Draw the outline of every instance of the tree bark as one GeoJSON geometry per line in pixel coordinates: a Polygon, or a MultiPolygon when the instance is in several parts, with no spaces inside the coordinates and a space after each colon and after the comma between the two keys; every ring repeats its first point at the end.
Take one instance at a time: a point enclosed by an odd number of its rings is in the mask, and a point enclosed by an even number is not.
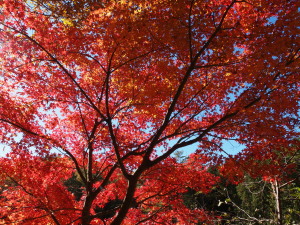
{"type": "Polygon", "coordinates": [[[282,210],[281,203],[280,188],[278,182],[278,181],[276,178],[274,182],[272,182],[272,184],[273,194],[275,198],[275,203],[276,207],[275,211],[276,213],[276,217],[277,225],[283,225],[282,210]]]}
{"type": "Polygon", "coordinates": [[[139,177],[139,175],[137,176],[133,176],[128,182],[128,187],[124,202],[123,203],[119,212],[118,213],[118,214],[111,224],[112,225],[120,225],[125,218],[130,208],[134,195],[139,177]]]}
{"type": "Polygon", "coordinates": [[[82,221],[81,225],[90,225],[91,219],[90,211],[91,209],[92,204],[94,199],[93,196],[89,195],[88,194],[85,200],[84,205],[82,212],[82,221]]]}

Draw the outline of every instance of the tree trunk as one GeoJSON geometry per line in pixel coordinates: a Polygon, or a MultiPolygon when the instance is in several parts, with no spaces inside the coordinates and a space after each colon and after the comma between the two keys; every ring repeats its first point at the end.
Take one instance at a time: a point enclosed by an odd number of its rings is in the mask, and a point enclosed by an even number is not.
{"type": "Polygon", "coordinates": [[[283,225],[282,211],[280,195],[281,194],[280,192],[280,188],[278,182],[278,181],[276,178],[274,182],[272,182],[272,184],[273,194],[275,198],[275,203],[276,207],[275,211],[276,213],[276,217],[277,225],[283,225]]]}
{"type": "Polygon", "coordinates": [[[81,225],[90,225],[91,220],[90,211],[92,205],[93,199],[94,198],[90,195],[87,195],[82,212],[82,221],[81,225]]]}
{"type": "Polygon", "coordinates": [[[135,176],[133,177],[128,182],[128,187],[125,199],[119,212],[118,213],[118,214],[111,224],[112,225],[120,225],[125,218],[130,208],[132,201],[134,197],[134,195],[136,188],[139,176],[135,176]]]}

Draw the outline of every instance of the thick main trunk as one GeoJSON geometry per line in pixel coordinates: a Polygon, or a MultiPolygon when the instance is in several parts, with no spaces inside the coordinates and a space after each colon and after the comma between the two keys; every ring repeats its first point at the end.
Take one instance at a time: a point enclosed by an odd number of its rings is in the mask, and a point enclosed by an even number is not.
{"type": "Polygon", "coordinates": [[[82,222],[81,225],[90,225],[91,219],[91,217],[90,212],[94,197],[90,195],[88,195],[85,200],[84,206],[82,212],[82,220],[81,218],[82,222]]]}
{"type": "Polygon", "coordinates": [[[128,187],[125,199],[118,214],[111,224],[112,225],[118,225],[122,224],[123,220],[125,219],[126,215],[128,212],[130,208],[132,201],[134,197],[134,195],[136,188],[139,176],[136,176],[129,180],[129,182],[128,187]]]}

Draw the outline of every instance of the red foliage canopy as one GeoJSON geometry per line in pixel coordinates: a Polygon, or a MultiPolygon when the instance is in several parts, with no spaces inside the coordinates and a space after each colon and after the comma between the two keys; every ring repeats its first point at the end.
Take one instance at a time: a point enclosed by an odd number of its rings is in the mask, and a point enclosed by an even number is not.
{"type": "MultiPolygon", "coordinates": [[[[164,223],[193,224],[199,220],[209,220],[208,214],[198,209],[188,209],[183,203],[181,195],[188,187],[207,193],[219,178],[207,172],[208,162],[218,163],[213,154],[222,150],[222,140],[234,139],[256,155],[266,150],[258,147],[270,143],[282,143],[286,147],[298,135],[299,115],[299,53],[300,47],[299,32],[300,22],[298,1],[267,0],[263,1],[214,0],[210,1],[186,0],[134,1],[103,1],[102,6],[73,11],[78,13],[78,20],[50,11],[54,1],[32,1],[2,0],[0,8],[0,65],[1,69],[0,86],[0,128],[1,142],[9,146],[11,150],[7,157],[1,159],[1,211],[1,222],[23,224],[147,224],[164,223]],[[171,154],[194,144],[200,145],[186,162],[177,162],[171,154]],[[76,200],[63,182],[73,177],[82,195],[76,200]],[[107,207],[114,202],[114,207],[107,207]]],[[[67,7],[76,7],[70,3],[67,7]]]]}

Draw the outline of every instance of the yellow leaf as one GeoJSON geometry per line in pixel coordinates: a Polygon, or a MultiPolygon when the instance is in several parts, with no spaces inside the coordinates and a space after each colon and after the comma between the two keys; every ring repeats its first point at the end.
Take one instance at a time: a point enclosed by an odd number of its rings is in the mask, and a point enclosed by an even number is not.
{"type": "Polygon", "coordinates": [[[67,18],[63,18],[62,20],[63,24],[69,26],[73,26],[73,24],[72,20],[67,18]]]}

